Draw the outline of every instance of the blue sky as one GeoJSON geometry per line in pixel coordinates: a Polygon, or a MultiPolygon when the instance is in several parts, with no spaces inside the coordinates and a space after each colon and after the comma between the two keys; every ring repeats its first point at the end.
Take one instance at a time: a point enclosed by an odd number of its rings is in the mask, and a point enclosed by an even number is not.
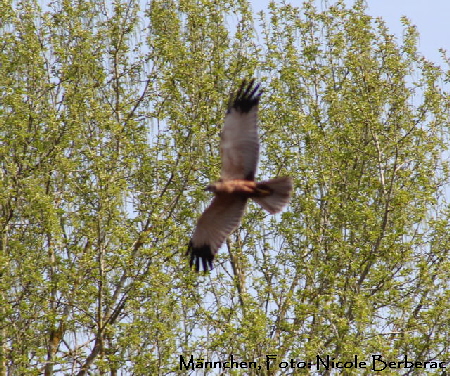
{"type": "Polygon", "coordinates": [[[439,48],[443,48],[450,52],[450,24],[449,20],[450,14],[450,0],[367,0],[368,10],[371,15],[380,16],[384,19],[391,30],[394,34],[401,36],[402,30],[400,20],[401,15],[407,16],[417,28],[420,35],[419,44],[419,50],[429,59],[440,63],[440,57],[439,48]]]}
{"type": "MultiPolygon", "coordinates": [[[[402,16],[408,17],[417,28],[420,35],[419,44],[419,51],[427,58],[442,65],[439,48],[443,48],[450,52],[450,0],[365,0],[368,7],[368,13],[374,16],[383,18],[393,34],[401,38],[402,34],[402,26],[400,20],[402,16]]],[[[267,7],[269,0],[250,0],[256,12],[267,7]]],[[[295,6],[301,4],[302,0],[285,0],[295,6]]],[[[354,1],[346,0],[350,4],[354,1]]],[[[328,3],[332,3],[332,0],[328,0],[328,3]]]]}

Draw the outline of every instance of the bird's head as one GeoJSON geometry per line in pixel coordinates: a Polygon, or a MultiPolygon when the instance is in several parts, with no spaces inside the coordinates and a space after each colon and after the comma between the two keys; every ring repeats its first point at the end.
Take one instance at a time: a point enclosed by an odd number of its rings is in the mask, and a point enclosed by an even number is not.
{"type": "Polygon", "coordinates": [[[205,189],[205,191],[214,192],[216,192],[216,188],[217,189],[215,184],[212,184],[208,185],[205,189]]]}

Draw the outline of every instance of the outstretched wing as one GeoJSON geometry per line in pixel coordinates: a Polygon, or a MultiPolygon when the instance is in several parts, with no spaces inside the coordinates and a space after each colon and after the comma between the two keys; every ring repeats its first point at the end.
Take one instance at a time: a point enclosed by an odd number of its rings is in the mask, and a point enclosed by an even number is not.
{"type": "Polygon", "coordinates": [[[221,136],[221,156],[222,160],[221,179],[225,180],[230,179],[241,179],[254,180],[259,157],[259,144],[257,120],[258,106],[262,92],[259,85],[254,85],[254,79],[247,84],[245,80],[241,85],[236,95],[231,97],[227,114],[221,136]]]}
{"type": "Polygon", "coordinates": [[[219,195],[214,198],[212,202],[199,219],[195,230],[189,244],[187,253],[190,254],[190,266],[195,265],[196,271],[199,271],[201,262],[205,271],[213,268],[213,260],[220,247],[229,235],[239,224],[245,210],[247,199],[242,197],[231,195],[219,195]]]}

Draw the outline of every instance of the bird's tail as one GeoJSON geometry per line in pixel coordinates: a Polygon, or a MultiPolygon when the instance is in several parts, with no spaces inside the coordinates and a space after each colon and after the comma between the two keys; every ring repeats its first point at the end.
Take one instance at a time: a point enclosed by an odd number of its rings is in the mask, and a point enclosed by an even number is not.
{"type": "Polygon", "coordinates": [[[290,201],[291,194],[293,187],[291,177],[281,177],[257,183],[256,186],[256,193],[253,199],[256,202],[263,208],[272,214],[275,214],[282,210],[285,205],[290,201]]]}

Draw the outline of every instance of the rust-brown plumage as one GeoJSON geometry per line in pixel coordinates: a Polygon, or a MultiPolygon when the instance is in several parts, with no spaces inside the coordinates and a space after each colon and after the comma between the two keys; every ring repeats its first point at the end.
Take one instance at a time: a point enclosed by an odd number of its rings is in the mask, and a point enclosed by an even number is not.
{"type": "Polygon", "coordinates": [[[255,85],[254,80],[248,83],[244,81],[236,94],[231,96],[229,106],[221,136],[221,155],[222,161],[221,176],[219,181],[208,186],[206,190],[213,192],[215,196],[210,205],[198,220],[196,228],[189,243],[190,265],[194,265],[198,272],[201,264],[205,271],[213,268],[213,260],[220,247],[231,232],[238,226],[243,215],[248,199],[251,198],[271,214],[279,212],[289,202],[292,189],[292,181],[290,177],[281,177],[262,182],[254,182],[259,156],[259,144],[257,120],[258,106],[262,92],[259,85],[255,85]]]}

